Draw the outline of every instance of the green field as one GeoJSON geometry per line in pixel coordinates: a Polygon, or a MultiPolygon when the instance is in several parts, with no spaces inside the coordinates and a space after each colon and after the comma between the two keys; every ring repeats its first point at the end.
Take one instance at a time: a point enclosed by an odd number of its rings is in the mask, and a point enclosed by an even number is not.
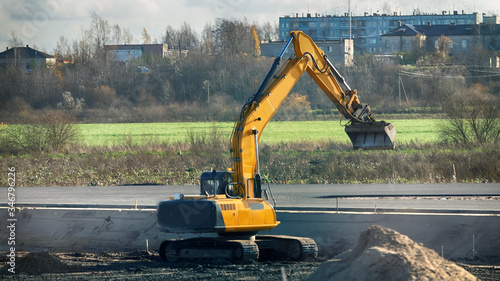
{"type": "MultiPolygon", "coordinates": [[[[84,145],[95,146],[103,146],[120,144],[128,140],[138,144],[145,142],[183,142],[188,138],[189,132],[198,133],[209,132],[215,125],[217,130],[226,136],[228,141],[233,127],[233,122],[219,122],[215,123],[201,122],[181,122],[177,123],[126,123],[104,124],[78,124],[81,135],[81,141],[84,145]]],[[[348,138],[344,131],[344,127],[337,121],[291,121],[287,122],[270,122],[262,136],[261,143],[275,144],[281,142],[289,142],[331,140],[337,142],[349,142],[348,138]]],[[[437,119],[403,119],[401,120],[385,120],[394,123],[397,131],[396,140],[400,144],[413,141],[425,143],[434,142],[439,139],[439,126],[444,121],[437,119]]]]}

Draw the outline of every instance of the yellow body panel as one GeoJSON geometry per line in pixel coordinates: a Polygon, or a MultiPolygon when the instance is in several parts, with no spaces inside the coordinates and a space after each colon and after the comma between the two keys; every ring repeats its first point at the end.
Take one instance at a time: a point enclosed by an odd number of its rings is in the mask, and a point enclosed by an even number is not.
{"type": "Polygon", "coordinates": [[[279,223],[276,219],[276,214],[272,206],[267,202],[257,198],[253,199],[228,199],[216,199],[221,209],[224,222],[226,228],[225,232],[257,231],[268,230],[276,227],[279,223]]]}
{"type": "MultiPolygon", "coordinates": [[[[275,211],[270,203],[259,198],[250,198],[246,199],[236,198],[228,198],[224,195],[207,196],[205,195],[188,195],[183,196],[183,200],[209,200],[217,202],[221,211],[225,228],[225,232],[261,231],[273,229],[280,223],[277,219],[275,211]]],[[[169,200],[175,200],[172,195],[169,200]]]]}

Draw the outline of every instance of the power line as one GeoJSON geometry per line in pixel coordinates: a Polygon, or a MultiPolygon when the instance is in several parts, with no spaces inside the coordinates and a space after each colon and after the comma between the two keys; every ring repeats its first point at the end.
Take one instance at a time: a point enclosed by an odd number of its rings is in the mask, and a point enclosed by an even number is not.
{"type": "Polygon", "coordinates": [[[461,76],[441,75],[435,75],[429,74],[431,75],[420,73],[415,73],[403,71],[399,71],[400,74],[403,75],[411,77],[426,78],[441,78],[458,79],[462,79],[481,78],[496,77],[500,76],[500,73],[486,75],[468,76],[461,76]]]}

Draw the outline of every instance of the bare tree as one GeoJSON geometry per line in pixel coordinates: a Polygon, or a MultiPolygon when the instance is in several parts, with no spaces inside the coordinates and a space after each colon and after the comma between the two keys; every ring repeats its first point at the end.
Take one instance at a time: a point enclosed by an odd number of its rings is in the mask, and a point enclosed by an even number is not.
{"type": "Polygon", "coordinates": [[[209,54],[214,52],[215,42],[215,38],[212,24],[208,21],[205,25],[204,29],[202,32],[201,40],[201,44],[202,52],[205,53],[209,54]]]}
{"type": "Polygon", "coordinates": [[[226,54],[252,53],[253,47],[251,28],[248,23],[237,20],[217,19],[215,31],[215,36],[216,48],[217,50],[226,54]]]}
{"type": "Polygon", "coordinates": [[[151,37],[148,33],[145,27],[143,27],[142,35],[143,43],[144,44],[151,44],[152,40],[151,42],[151,37]]]}
{"type": "Polygon", "coordinates": [[[126,29],[123,29],[123,43],[126,44],[132,44],[134,41],[134,37],[133,35],[128,28],[124,28],[126,29]]]}
{"type": "Polygon", "coordinates": [[[164,44],[168,44],[169,47],[172,48],[176,46],[177,40],[177,33],[175,29],[170,25],[168,25],[165,30],[165,32],[162,36],[162,41],[164,44]]]}
{"type": "Polygon", "coordinates": [[[196,33],[187,22],[183,22],[179,31],[178,40],[181,48],[189,49],[190,48],[196,47],[198,44],[198,37],[196,33]]]}
{"type": "Polygon", "coordinates": [[[450,46],[451,42],[452,42],[450,38],[443,35],[442,34],[440,38],[438,41],[438,45],[436,49],[439,53],[442,53],[443,57],[443,58],[450,53],[450,46]]]}
{"type": "Polygon", "coordinates": [[[114,44],[121,44],[123,41],[123,36],[121,27],[117,24],[114,24],[112,28],[112,38],[111,42],[114,44]]]}
{"type": "Polygon", "coordinates": [[[259,31],[261,32],[259,32],[261,36],[261,40],[270,41],[274,41],[278,40],[279,37],[278,36],[279,32],[276,26],[271,25],[271,24],[268,20],[267,22],[260,26],[259,31]]]}
{"type": "Polygon", "coordinates": [[[498,98],[490,94],[488,88],[480,84],[476,84],[464,92],[456,93],[444,108],[445,119],[446,123],[441,128],[443,138],[448,141],[463,145],[475,144],[496,143],[500,140],[500,102],[498,98]]]}
{"type": "Polygon", "coordinates": [[[90,29],[88,30],[89,34],[92,39],[92,44],[94,55],[98,58],[103,58],[105,54],[104,49],[104,45],[109,44],[111,29],[109,22],[101,17],[94,11],[93,11],[91,15],[92,20],[90,29]]]}
{"type": "Polygon", "coordinates": [[[70,53],[72,52],[71,49],[70,45],[67,39],[63,36],[61,36],[58,41],[56,47],[55,52],[58,56],[58,58],[63,59],[71,59],[72,54],[70,53]]]}
{"type": "Polygon", "coordinates": [[[11,38],[9,38],[8,45],[8,46],[13,48],[14,47],[21,47],[23,46],[23,42],[22,41],[19,37],[15,31],[12,31],[11,34],[11,38]]]}

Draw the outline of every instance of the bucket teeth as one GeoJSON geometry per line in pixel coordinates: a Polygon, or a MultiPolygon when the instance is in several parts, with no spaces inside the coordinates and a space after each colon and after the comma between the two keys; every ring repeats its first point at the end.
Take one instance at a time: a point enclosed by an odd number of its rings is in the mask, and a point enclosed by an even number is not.
{"type": "Polygon", "coordinates": [[[384,121],[376,121],[378,122],[366,123],[353,123],[345,127],[345,131],[353,144],[353,147],[355,150],[360,149],[395,149],[395,139],[396,131],[395,126],[391,123],[387,123],[384,121]]]}

